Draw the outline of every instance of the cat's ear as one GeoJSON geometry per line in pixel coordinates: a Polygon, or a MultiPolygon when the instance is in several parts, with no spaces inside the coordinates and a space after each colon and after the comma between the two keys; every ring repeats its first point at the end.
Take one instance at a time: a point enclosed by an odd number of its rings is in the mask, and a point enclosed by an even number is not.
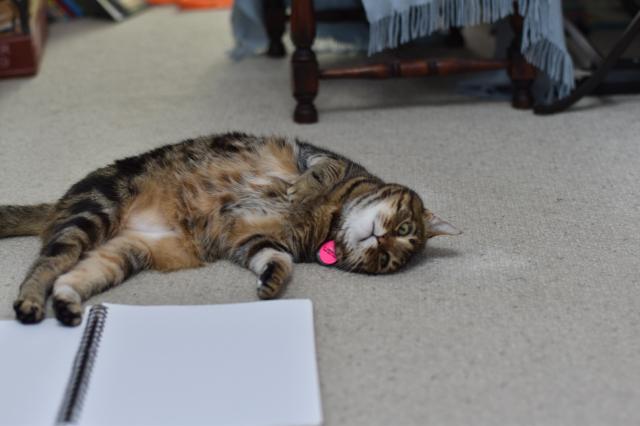
{"type": "Polygon", "coordinates": [[[442,219],[430,211],[425,208],[423,217],[425,226],[426,237],[429,238],[442,235],[459,235],[463,233],[454,226],[448,222],[442,219]]]}

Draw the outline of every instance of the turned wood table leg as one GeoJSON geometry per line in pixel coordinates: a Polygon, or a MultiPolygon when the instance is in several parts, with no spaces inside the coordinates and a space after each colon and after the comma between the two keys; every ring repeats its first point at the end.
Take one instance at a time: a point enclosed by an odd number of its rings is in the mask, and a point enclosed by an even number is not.
{"type": "Polygon", "coordinates": [[[509,49],[509,58],[510,60],[509,73],[512,83],[512,107],[519,109],[530,109],[533,105],[533,98],[531,89],[536,73],[535,67],[526,61],[520,50],[522,42],[523,23],[524,19],[517,11],[517,5],[516,3],[514,13],[510,18],[510,22],[514,32],[514,38],[509,49]]]}
{"type": "Polygon", "coordinates": [[[318,64],[315,54],[312,49],[313,42],[316,34],[313,0],[294,0],[292,4],[291,21],[291,35],[295,48],[292,58],[292,77],[293,95],[297,102],[294,114],[294,121],[298,123],[315,123],[318,119],[317,111],[313,103],[318,91],[318,81],[319,77],[318,64]]]}
{"type": "Polygon", "coordinates": [[[264,0],[264,20],[269,40],[269,46],[267,52],[267,56],[275,58],[279,58],[286,55],[286,50],[282,40],[283,35],[285,31],[286,15],[286,10],[284,0],[264,0]]]}

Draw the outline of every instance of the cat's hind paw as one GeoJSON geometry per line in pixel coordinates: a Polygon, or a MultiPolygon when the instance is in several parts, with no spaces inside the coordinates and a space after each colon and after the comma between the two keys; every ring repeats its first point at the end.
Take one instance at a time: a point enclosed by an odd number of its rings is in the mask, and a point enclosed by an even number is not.
{"type": "Polygon", "coordinates": [[[43,320],[45,315],[44,301],[28,298],[16,300],[13,305],[17,320],[24,324],[34,324],[43,320]]]}
{"type": "Polygon", "coordinates": [[[81,303],[72,302],[65,300],[58,299],[54,299],[53,304],[54,309],[56,317],[62,324],[69,326],[76,326],[80,324],[82,320],[83,309],[81,303]]]}
{"type": "Polygon", "coordinates": [[[53,306],[56,317],[62,324],[69,326],[76,326],[80,324],[82,320],[83,309],[80,296],[69,286],[55,284],[53,295],[53,306]]]}

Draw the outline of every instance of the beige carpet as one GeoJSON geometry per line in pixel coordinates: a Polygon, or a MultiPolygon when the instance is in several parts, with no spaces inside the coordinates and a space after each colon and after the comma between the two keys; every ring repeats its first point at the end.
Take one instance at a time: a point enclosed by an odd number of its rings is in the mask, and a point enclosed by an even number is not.
{"type": "MultiPolygon", "coordinates": [[[[450,94],[450,81],[322,82],[318,101],[322,122],[312,126],[293,125],[287,61],[256,58],[233,64],[225,55],[231,44],[228,12],[179,13],[170,8],[152,10],[121,24],[92,21],[53,25],[40,74],[35,78],[0,81],[0,203],[29,203],[55,199],[87,172],[112,160],[195,135],[232,129],[297,136],[346,154],[388,180],[407,184],[423,195],[428,206],[466,231],[461,237],[437,240],[408,270],[393,276],[371,277],[348,274],[315,265],[299,265],[285,298],[311,298],[315,307],[319,365],[326,425],[626,425],[640,423],[640,144],[640,96],[586,100],[569,113],[544,119],[510,108],[506,103],[480,101],[450,94]]],[[[223,262],[200,269],[169,274],[145,273],[91,301],[140,304],[228,303],[255,300],[254,277],[242,268],[223,262]]],[[[35,238],[0,240],[0,319],[13,318],[11,304],[21,280],[39,245],[35,238]]]]}

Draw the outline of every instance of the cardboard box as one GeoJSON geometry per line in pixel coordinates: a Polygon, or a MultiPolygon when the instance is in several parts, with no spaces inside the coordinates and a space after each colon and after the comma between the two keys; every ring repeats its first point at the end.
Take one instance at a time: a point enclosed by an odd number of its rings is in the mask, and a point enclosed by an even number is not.
{"type": "Polygon", "coordinates": [[[0,0],[0,78],[5,77],[24,76],[36,74],[38,69],[47,32],[46,5],[45,0],[0,0]]]}

